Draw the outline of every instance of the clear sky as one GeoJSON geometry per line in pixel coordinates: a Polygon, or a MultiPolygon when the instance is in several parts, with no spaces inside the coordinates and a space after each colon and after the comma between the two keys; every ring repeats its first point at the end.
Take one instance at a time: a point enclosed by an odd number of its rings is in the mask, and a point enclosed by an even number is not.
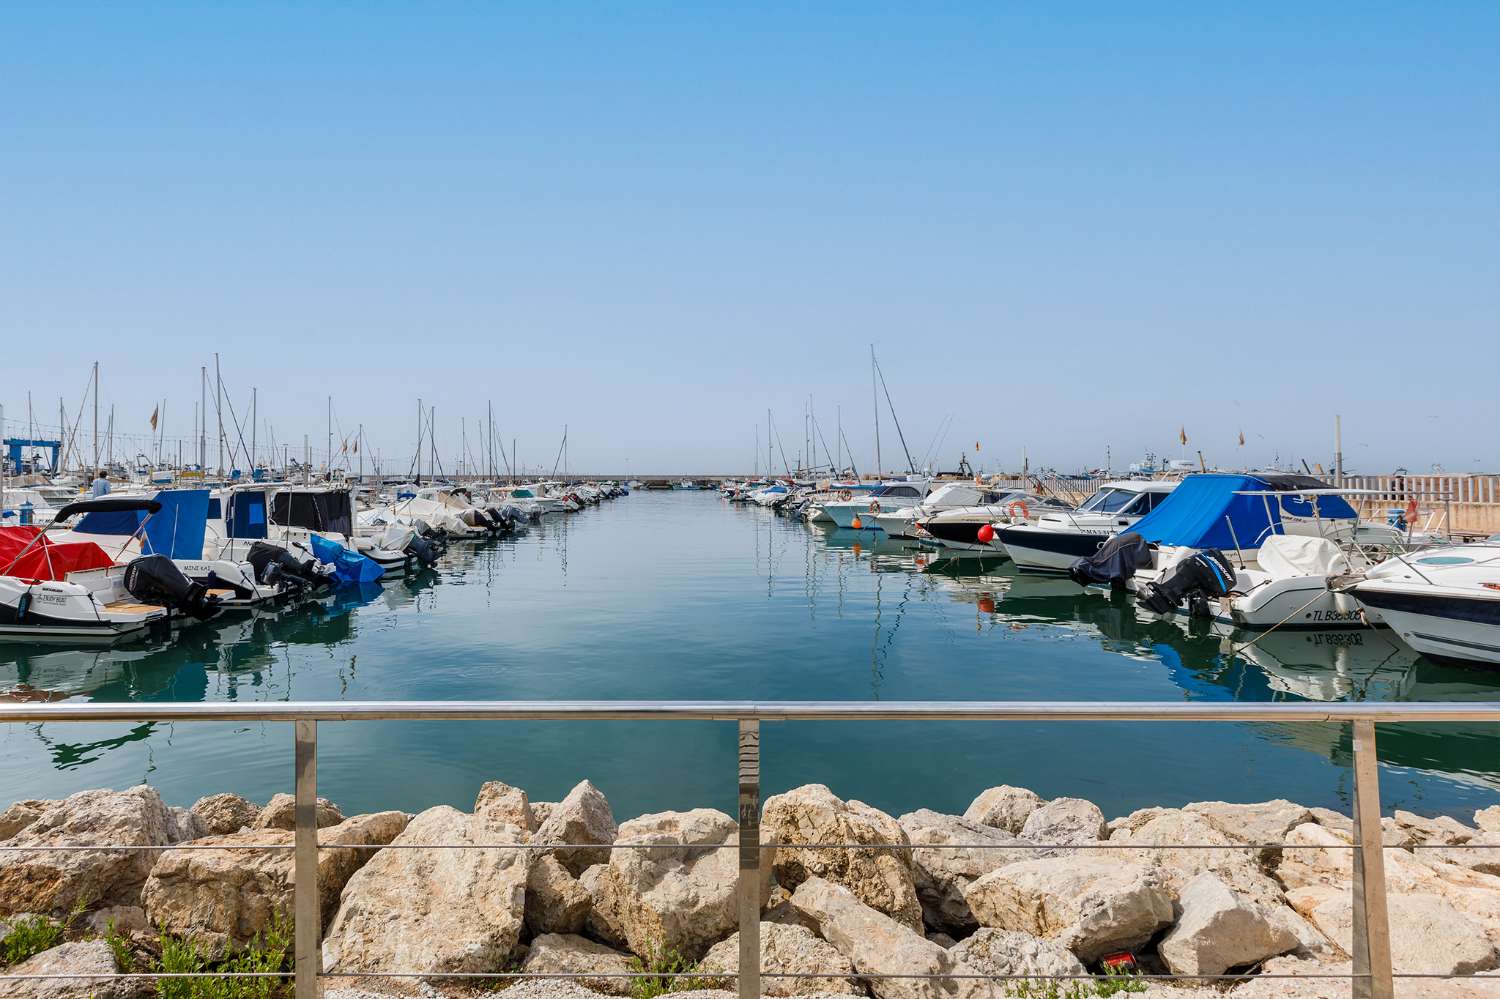
{"type": "MultiPolygon", "coordinates": [[[[32,4],[0,14],[0,401],[13,431],[31,390],[37,412],[54,423],[60,393],[73,412],[95,359],[121,431],[143,434],[153,405],[166,398],[168,435],[187,433],[203,365],[219,350],[237,409],[259,387],[261,436],[325,449],[328,393],[344,433],[359,424],[390,467],[414,449],[417,397],[434,403],[445,465],[491,399],[502,437],[518,437],[522,463],[550,467],[566,422],[573,468],[700,472],[747,469],[769,406],[791,459],[810,395],[832,446],[836,407],[863,471],[872,455],[868,343],[876,344],[909,443],[919,458],[951,415],[941,466],[980,440],[985,465],[1097,466],[1110,446],[1117,468],[1149,447],[1176,457],[1179,425],[1213,463],[1330,459],[1334,413],[1344,414],[1346,462],[1355,470],[1500,470],[1500,57],[1500,3],[1265,4],[492,4],[32,4]]],[[[881,436],[887,466],[898,452],[888,421],[881,436]]]]}

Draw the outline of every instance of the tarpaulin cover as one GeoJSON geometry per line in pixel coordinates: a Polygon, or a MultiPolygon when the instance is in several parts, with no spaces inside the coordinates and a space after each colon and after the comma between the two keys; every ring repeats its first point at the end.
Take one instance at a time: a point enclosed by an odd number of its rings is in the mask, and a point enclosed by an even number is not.
{"type": "Polygon", "coordinates": [[[351,551],[336,543],[313,534],[310,539],[313,554],[320,562],[332,564],[335,568],[335,577],[339,586],[354,583],[369,583],[379,580],[384,574],[383,568],[369,558],[351,551]]]}
{"type": "Polygon", "coordinates": [[[279,525],[342,534],[348,537],[353,535],[353,515],[350,494],[346,491],[302,491],[280,491],[273,497],[272,520],[279,525]]]}
{"type": "Polygon", "coordinates": [[[44,536],[38,541],[39,528],[26,526],[0,528],[0,575],[29,579],[63,581],[69,572],[112,567],[114,562],[104,550],[92,542],[54,544],[44,536]]]}
{"type": "Polygon", "coordinates": [[[144,511],[93,512],[83,515],[75,529],[78,533],[127,537],[134,534],[145,525],[141,535],[141,550],[143,554],[160,554],[175,559],[199,559],[203,557],[210,493],[207,489],[160,490],[151,498],[161,506],[155,514],[148,514],[144,511]]]}
{"type": "Polygon", "coordinates": [[[243,539],[264,539],[268,537],[267,522],[267,505],[265,493],[260,491],[234,491],[229,498],[229,507],[225,522],[228,537],[243,539]]]}
{"type": "MultiPolygon", "coordinates": [[[[1157,507],[1129,529],[1149,542],[1169,546],[1250,550],[1259,548],[1266,538],[1281,531],[1281,499],[1289,513],[1311,515],[1311,505],[1288,497],[1242,496],[1235,493],[1288,488],[1288,483],[1251,475],[1208,473],[1187,476],[1157,507]]],[[[1325,520],[1354,518],[1354,511],[1340,497],[1318,496],[1319,513],[1325,520]]]]}

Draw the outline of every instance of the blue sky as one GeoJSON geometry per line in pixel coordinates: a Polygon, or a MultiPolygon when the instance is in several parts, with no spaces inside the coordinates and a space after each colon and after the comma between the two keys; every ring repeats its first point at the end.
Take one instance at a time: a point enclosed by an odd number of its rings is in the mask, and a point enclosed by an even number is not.
{"type": "Polygon", "coordinates": [[[802,439],[802,405],[810,395],[830,437],[836,406],[864,469],[871,463],[868,343],[876,344],[912,449],[922,453],[951,414],[941,465],[979,439],[985,464],[1097,465],[1109,445],[1118,466],[1149,447],[1175,455],[1179,424],[1211,461],[1238,464],[1331,456],[1333,414],[1343,413],[1348,464],[1360,470],[1500,470],[1495,362],[1500,300],[1500,4],[828,4],[372,4],[37,5],[5,11],[0,62],[0,334],[7,346],[0,395],[9,421],[25,418],[26,390],[50,420],[62,393],[73,410],[95,359],[121,429],[143,434],[153,405],[167,398],[169,436],[187,431],[202,365],[218,350],[238,408],[255,385],[277,441],[326,440],[325,396],[393,467],[414,448],[416,398],[436,403],[440,446],[451,467],[463,419],[481,421],[487,399],[526,464],[550,466],[565,422],[575,468],[729,471],[746,467],[770,406],[790,457],[802,439]]]}

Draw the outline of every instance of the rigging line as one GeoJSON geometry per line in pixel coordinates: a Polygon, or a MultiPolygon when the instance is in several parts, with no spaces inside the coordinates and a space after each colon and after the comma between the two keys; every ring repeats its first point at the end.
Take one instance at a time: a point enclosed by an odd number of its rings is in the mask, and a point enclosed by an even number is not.
{"type": "MultiPolygon", "coordinates": [[[[231,417],[231,421],[235,428],[237,437],[239,441],[239,447],[243,449],[248,458],[250,449],[246,446],[243,436],[243,429],[238,419],[229,394],[226,390],[223,394],[224,400],[228,407],[231,417]]],[[[232,468],[238,451],[231,443],[230,463],[232,468]]],[[[250,466],[253,473],[253,458],[250,466]]]]}
{"type": "Polygon", "coordinates": [[[775,427],[773,417],[771,423],[771,427],[776,439],[777,447],[781,457],[786,473],[790,477],[792,473],[786,458],[779,433],[779,429],[775,427]]]}
{"type": "Polygon", "coordinates": [[[567,442],[567,431],[565,430],[554,464],[550,478],[555,478],[558,467],[562,459],[563,452],[567,442]]]}
{"type": "Polygon", "coordinates": [[[941,432],[946,438],[946,429],[951,423],[953,419],[953,413],[950,411],[934,433],[932,442],[930,442],[928,450],[924,455],[923,467],[930,467],[932,461],[936,450],[938,446],[938,436],[941,432]]]}
{"type": "Polygon", "coordinates": [[[856,480],[860,479],[853,456],[853,452],[845,435],[840,426],[839,433],[843,441],[844,447],[849,454],[850,467],[856,480]]]}
{"type": "MultiPolygon", "coordinates": [[[[881,369],[877,361],[875,365],[892,417],[898,431],[898,435],[908,462],[909,470],[913,475],[917,472],[905,440],[903,432],[897,416],[881,369]]],[[[872,361],[874,356],[872,351],[872,361]]]]}
{"type": "Polygon", "coordinates": [[[838,471],[834,465],[833,458],[827,446],[826,441],[821,433],[821,429],[814,415],[812,422],[819,441],[822,445],[828,462],[829,468],[833,470],[833,474],[837,475],[838,471]]]}

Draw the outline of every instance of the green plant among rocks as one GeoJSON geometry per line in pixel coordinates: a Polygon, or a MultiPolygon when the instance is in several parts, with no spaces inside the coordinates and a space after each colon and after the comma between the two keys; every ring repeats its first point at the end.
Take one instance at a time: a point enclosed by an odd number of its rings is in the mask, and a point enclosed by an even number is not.
{"type": "Polygon", "coordinates": [[[1127,973],[1108,972],[1104,975],[1085,981],[1034,981],[1024,980],[1006,987],[1006,995],[1016,999],[1107,999],[1122,994],[1146,992],[1147,982],[1139,976],[1127,973]]]}
{"type": "Polygon", "coordinates": [[[80,899],[73,907],[66,918],[60,921],[44,915],[28,915],[15,919],[10,925],[10,930],[0,941],[0,968],[5,968],[24,961],[63,942],[67,932],[72,925],[87,910],[88,900],[80,899]]]}
{"type": "Polygon", "coordinates": [[[156,971],[166,974],[197,974],[219,972],[208,977],[158,979],[157,989],[160,999],[272,999],[286,984],[284,974],[291,942],[292,928],[289,920],[279,914],[274,916],[269,926],[243,947],[227,946],[224,953],[216,958],[209,956],[192,940],[171,936],[163,930],[160,935],[161,954],[156,971]]]}
{"type": "Polygon", "coordinates": [[[638,956],[631,959],[629,966],[631,971],[642,976],[630,979],[630,999],[652,999],[668,993],[697,990],[716,987],[723,979],[691,975],[697,968],[696,962],[690,961],[672,947],[653,945],[644,959],[638,956]]]}

